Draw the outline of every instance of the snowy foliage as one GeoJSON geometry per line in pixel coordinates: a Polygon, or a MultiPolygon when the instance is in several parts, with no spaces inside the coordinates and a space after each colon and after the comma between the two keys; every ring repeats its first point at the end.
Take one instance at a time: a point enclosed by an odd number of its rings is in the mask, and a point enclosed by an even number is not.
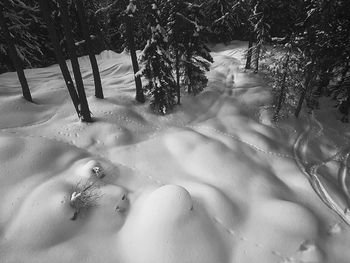
{"type": "Polygon", "coordinates": [[[134,14],[136,12],[137,8],[134,2],[136,1],[130,0],[130,2],[126,9],[126,13],[130,15],[134,14]]]}
{"type": "MultiPolygon", "coordinates": [[[[15,43],[17,52],[20,58],[26,66],[32,67],[34,63],[39,62],[43,54],[41,48],[43,39],[42,35],[33,33],[33,30],[38,27],[42,27],[42,24],[39,18],[40,14],[37,6],[32,1],[10,0],[5,0],[0,2],[0,9],[3,13],[11,35],[15,43]]],[[[0,34],[0,56],[7,54],[6,40],[3,38],[3,34],[0,34]]]]}
{"type": "Polygon", "coordinates": [[[213,40],[220,41],[227,41],[232,40],[236,32],[236,29],[240,27],[241,23],[240,19],[237,15],[235,8],[239,1],[235,0],[219,0],[215,1],[207,0],[203,10],[205,13],[206,17],[209,21],[209,26],[212,36],[213,40]]]}
{"type": "Polygon", "coordinates": [[[172,69],[172,63],[170,55],[167,50],[168,44],[168,39],[166,33],[159,15],[159,11],[154,3],[150,12],[151,39],[149,39],[142,53],[141,60],[144,69],[143,73],[148,82],[145,88],[147,89],[151,99],[150,105],[153,110],[163,115],[173,108],[175,101],[176,83],[173,76],[172,69]]]}
{"type": "Polygon", "coordinates": [[[198,8],[189,6],[188,14],[188,18],[183,20],[186,29],[183,33],[182,39],[184,47],[183,57],[184,61],[183,65],[184,71],[184,85],[187,90],[191,93],[196,94],[200,93],[206,86],[208,81],[205,75],[205,72],[208,71],[213,60],[210,54],[210,50],[206,45],[203,39],[201,29],[202,31],[203,27],[199,26],[202,15],[201,10],[198,8]]]}
{"type": "Polygon", "coordinates": [[[204,15],[198,6],[188,4],[181,1],[172,1],[168,3],[166,10],[169,10],[167,25],[170,39],[169,44],[175,66],[180,71],[181,77],[181,83],[184,89],[195,95],[202,91],[207,86],[207,79],[204,73],[209,70],[210,62],[213,62],[209,49],[205,44],[203,36],[205,27],[201,24],[204,15]]]}
{"type": "Polygon", "coordinates": [[[175,100],[180,101],[180,87],[195,95],[202,91],[207,85],[207,79],[204,73],[209,69],[212,58],[210,52],[203,39],[203,32],[204,28],[201,24],[203,17],[201,10],[197,5],[192,5],[182,1],[172,1],[164,2],[150,4],[149,13],[150,29],[151,35],[141,56],[143,73],[148,81],[147,88],[151,97],[151,106],[157,112],[164,114],[168,112],[175,104],[175,100]]]}
{"type": "Polygon", "coordinates": [[[265,57],[266,61],[263,65],[263,68],[267,70],[267,76],[271,83],[274,96],[273,107],[276,108],[278,103],[278,100],[281,94],[281,89],[282,85],[285,85],[286,89],[283,95],[283,102],[282,107],[278,113],[278,116],[275,116],[276,120],[282,118],[284,118],[291,115],[294,111],[297,104],[300,93],[303,87],[302,85],[303,81],[303,68],[304,66],[301,59],[302,55],[299,50],[294,50],[291,52],[288,51],[288,46],[280,45],[276,45],[274,48],[266,52],[265,57]],[[285,62],[287,58],[289,55],[289,61],[286,69],[283,62],[285,62]],[[283,78],[285,74],[285,79],[283,78]]]}

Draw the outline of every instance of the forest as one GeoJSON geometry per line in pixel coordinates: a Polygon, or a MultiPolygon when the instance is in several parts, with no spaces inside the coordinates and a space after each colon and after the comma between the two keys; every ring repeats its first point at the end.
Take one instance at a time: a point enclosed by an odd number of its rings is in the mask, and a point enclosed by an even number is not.
{"type": "Polygon", "coordinates": [[[7,263],[99,263],[342,263],[350,263],[350,132],[349,125],[350,89],[350,0],[0,0],[0,263],[7,263]]]}
{"type": "Polygon", "coordinates": [[[12,71],[16,70],[23,90],[23,96],[29,101],[35,101],[30,92],[23,69],[28,68],[44,67],[55,63],[59,64],[77,114],[84,121],[91,121],[89,108],[80,74],[77,56],[89,55],[94,76],[96,98],[103,99],[103,89],[96,60],[94,56],[104,50],[119,52],[127,50],[130,54],[135,75],[135,99],[142,104],[147,100],[154,111],[160,114],[166,114],[177,105],[181,103],[181,91],[195,95],[204,90],[207,84],[206,73],[213,62],[208,44],[241,40],[247,41],[245,70],[262,71],[271,82],[275,97],[273,104],[276,120],[281,116],[293,114],[298,116],[304,102],[310,109],[319,107],[318,100],[319,96],[331,96],[342,114],[342,121],[347,122],[350,103],[349,69],[350,49],[350,3],[346,0],[298,0],[294,1],[276,0],[243,0],[167,1],[161,0],[149,1],[105,0],[99,1],[89,0],[65,1],[61,0],[43,1],[4,0],[0,4],[0,14],[1,32],[0,39],[0,72],[12,71]],[[67,69],[65,59],[70,59],[73,67],[75,84],[67,69]],[[148,83],[141,83],[141,77],[146,79],[148,83]],[[136,50],[142,51],[137,55],[136,50]]]}

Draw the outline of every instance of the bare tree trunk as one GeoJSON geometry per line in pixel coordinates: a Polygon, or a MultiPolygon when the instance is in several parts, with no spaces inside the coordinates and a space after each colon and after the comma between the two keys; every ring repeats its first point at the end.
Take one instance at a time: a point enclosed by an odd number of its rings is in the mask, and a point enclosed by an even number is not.
{"type": "Polygon", "coordinates": [[[180,80],[179,63],[179,51],[177,48],[175,52],[176,54],[176,62],[175,66],[176,72],[176,76],[177,92],[177,104],[179,105],[181,104],[181,100],[180,97],[181,99],[180,86],[180,80]]]}
{"type": "MultiPolygon", "coordinates": [[[[191,77],[192,75],[192,71],[190,62],[191,60],[192,54],[188,51],[186,55],[185,68],[185,73],[187,76],[189,81],[187,89],[187,93],[191,94],[192,93],[193,93],[191,77]]],[[[189,46],[186,46],[185,50],[189,50],[189,46]]]]}
{"type": "Polygon", "coordinates": [[[288,68],[290,57],[291,48],[289,47],[287,52],[285,61],[283,65],[283,75],[281,84],[281,88],[279,97],[278,102],[275,113],[274,118],[275,119],[277,118],[281,109],[285,99],[285,95],[286,91],[285,92],[286,86],[286,79],[288,72],[288,68]]]}
{"type": "Polygon", "coordinates": [[[32,102],[33,102],[30,91],[28,83],[24,73],[22,62],[18,55],[16,47],[7,25],[5,19],[2,8],[0,6],[0,25],[4,34],[4,38],[7,43],[8,49],[8,54],[16,70],[22,89],[23,96],[27,101],[32,102]]]}
{"type": "Polygon", "coordinates": [[[260,53],[261,49],[261,43],[257,42],[256,44],[255,51],[255,65],[254,72],[257,73],[259,68],[260,53]]]}
{"type": "Polygon", "coordinates": [[[81,116],[80,109],[80,101],[70,74],[62,51],[59,43],[59,39],[55,30],[54,24],[51,15],[51,11],[48,4],[49,4],[47,0],[38,0],[41,11],[45,22],[46,22],[48,29],[49,37],[53,45],[55,55],[59,65],[67,87],[76,111],[80,119],[81,116]]]}
{"type": "Polygon", "coordinates": [[[81,113],[82,121],[88,122],[92,121],[90,112],[86,96],[82,77],[78,60],[77,56],[74,42],[72,34],[72,29],[71,24],[69,20],[67,2],[66,0],[59,0],[59,6],[63,23],[63,26],[65,34],[66,42],[71,61],[74,76],[78,93],[79,98],[81,105],[81,113]]]}
{"type": "Polygon", "coordinates": [[[313,76],[313,70],[314,64],[313,60],[309,66],[308,64],[306,71],[304,79],[303,88],[302,93],[301,93],[297,107],[295,111],[295,116],[297,119],[299,115],[307,92],[309,88],[311,80],[312,80],[313,76]]]}
{"type": "Polygon", "coordinates": [[[322,96],[322,94],[324,94],[327,87],[328,86],[331,79],[331,75],[332,69],[330,70],[325,69],[323,70],[322,70],[319,76],[319,81],[318,86],[314,94],[317,96],[322,96]]]}
{"type": "Polygon", "coordinates": [[[93,46],[90,37],[88,26],[86,19],[84,5],[82,0],[76,0],[76,5],[80,22],[82,30],[83,35],[86,42],[86,44],[88,51],[89,57],[91,64],[94,78],[95,90],[95,94],[96,98],[104,99],[102,98],[104,98],[102,86],[101,79],[97,62],[95,55],[93,51],[93,46]]]}
{"type": "Polygon", "coordinates": [[[134,76],[136,88],[136,100],[141,103],[145,103],[145,97],[143,92],[141,78],[139,74],[137,74],[139,70],[138,60],[137,60],[135,43],[134,36],[134,25],[133,18],[128,15],[127,14],[125,18],[126,20],[126,27],[128,38],[129,49],[131,57],[134,72],[134,76]]]}
{"type": "Polygon", "coordinates": [[[251,69],[251,63],[252,55],[253,41],[253,37],[251,33],[250,35],[248,45],[247,57],[246,62],[245,69],[251,69]]]}

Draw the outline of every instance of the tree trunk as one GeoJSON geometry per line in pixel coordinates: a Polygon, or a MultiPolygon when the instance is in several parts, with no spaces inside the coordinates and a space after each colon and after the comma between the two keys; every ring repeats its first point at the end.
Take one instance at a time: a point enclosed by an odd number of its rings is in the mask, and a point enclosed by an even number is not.
{"type": "Polygon", "coordinates": [[[301,94],[299,100],[295,113],[295,117],[298,118],[299,115],[302,108],[302,105],[304,101],[305,97],[310,85],[310,83],[313,77],[313,67],[314,62],[312,61],[310,65],[306,67],[308,67],[304,78],[303,89],[301,94]]]}
{"type": "Polygon", "coordinates": [[[176,74],[177,93],[177,104],[179,105],[181,104],[181,100],[180,97],[181,99],[180,86],[180,80],[179,63],[179,51],[177,48],[175,52],[176,54],[176,60],[175,64],[176,74]]]}
{"type": "Polygon", "coordinates": [[[255,65],[254,72],[257,73],[259,68],[260,51],[261,49],[261,43],[257,42],[256,45],[255,50],[256,48],[255,53],[255,65]]]}
{"type": "MultiPolygon", "coordinates": [[[[192,84],[192,76],[191,59],[192,55],[190,51],[187,51],[186,59],[185,64],[185,70],[188,80],[188,84],[187,91],[189,94],[193,93],[192,84]]],[[[189,46],[187,45],[185,49],[185,50],[189,50],[189,46]]]]}
{"type": "Polygon", "coordinates": [[[82,77],[78,60],[76,53],[76,50],[73,38],[71,24],[69,20],[67,2],[66,0],[59,0],[59,7],[61,14],[66,41],[68,52],[70,56],[73,72],[78,93],[79,98],[81,105],[81,115],[82,121],[88,122],[92,121],[90,112],[86,96],[82,77]]]}
{"type": "Polygon", "coordinates": [[[283,75],[281,84],[281,88],[279,97],[278,102],[275,113],[274,118],[275,119],[277,118],[284,102],[285,98],[286,80],[287,75],[288,71],[288,67],[290,58],[290,54],[291,50],[292,49],[288,48],[285,61],[283,65],[283,75]]]}
{"type": "Polygon", "coordinates": [[[102,86],[101,79],[97,62],[95,55],[93,51],[93,46],[90,37],[88,26],[86,19],[84,5],[82,0],[76,0],[76,5],[80,22],[83,35],[83,36],[85,40],[88,51],[90,61],[93,73],[94,78],[95,90],[95,94],[96,98],[104,99],[102,98],[104,98],[102,86]]]}
{"type": "MultiPolygon", "coordinates": [[[[347,113],[349,112],[350,104],[350,77],[347,77],[347,74],[350,68],[349,61],[347,61],[346,65],[342,73],[342,82],[341,84],[342,86],[345,85],[347,90],[346,108],[348,110],[346,111],[347,113]]],[[[348,120],[348,116],[346,116],[347,121],[348,120]]]]}
{"type": "Polygon", "coordinates": [[[51,12],[48,1],[44,0],[38,0],[39,4],[44,20],[47,25],[48,29],[49,37],[53,45],[55,55],[59,65],[67,87],[71,98],[79,118],[81,117],[80,108],[80,101],[70,74],[62,51],[59,43],[59,39],[55,30],[54,24],[51,16],[51,12]]]}
{"type": "Polygon", "coordinates": [[[245,69],[251,69],[251,65],[252,53],[253,44],[253,40],[252,33],[249,38],[248,46],[247,57],[246,62],[245,69]]]}
{"type": "MultiPolygon", "coordinates": [[[[347,92],[347,101],[346,99],[348,110],[350,107],[350,77],[348,77],[347,86],[346,84],[347,92]]],[[[345,84],[345,81],[344,82],[345,84]]]]}
{"type": "Polygon", "coordinates": [[[32,102],[33,102],[30,91],[28,83],[24,73],[22,62],[18,55],[16,47],[7,25],[5,19],[2,8],[0,10],[0,27],[1,27],[4,34],[4,38],[8,47],[8,54],[16,70],[22,89],[23,96],[27,101],[32,102]]]}
{"type": "Polygon", "coordinates": [[[129,49],[133,67],[134,72],[134,76],[136,88],[136,100],[141,103],[145,103],[145,97],[143,92],[141,78],[139,74],[137,74],[139,70],[138,60],[137,60],[135,43],[134,36],[134,26],[133,17],[128,16],[127,14],[125,18],[126,20],[126,28],[127,32],[129,49]]]}

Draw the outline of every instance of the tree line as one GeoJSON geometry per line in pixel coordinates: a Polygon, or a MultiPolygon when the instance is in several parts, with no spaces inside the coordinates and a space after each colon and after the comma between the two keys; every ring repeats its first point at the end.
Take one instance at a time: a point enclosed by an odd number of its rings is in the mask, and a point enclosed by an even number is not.
{"type": "Polygon", "coordinates": [[[176,105],[181,103],[181,93],[186,92],[196,95],[204,89],[208,81],[205,75],[213,61],[207,43],[228,42],[235,39],[248,41],[245,68],[257,72],[262,70],[271,78],[275,97],[274,108],[276,120],[288,110],[294,111],[295,117],[299,115],[303,103],[312,108],[318,106],[318,98],[322,95],[329,95],[339,100],[340,109],[346,116],[350,105],[349,67],[350,51],[350,2],[346,0],[201,0],[182,1],[148,0],[139,1],[127,0],[48,0],[5,0],[0,3],[0,70],[15,69],[18,73],[24,96],[29,101],[33,100],[22,68],[42,66],[58,63],[60,67],[77,113],[83,121],[92,121],[84,89],[77,57],[83,55],[89,55],[95,82],[95,97],[103,99],[103,92],[95,54],[107,49],[119,52],[127,48],[130,54],[135,78],[135,99],[141,103],[145,102],[147,96],[153,110],[161,114],[166,114],[176,105]],[[72,80],[65,61],[68,57],[71,61],[75,83],[72,80]],[[142,88],[141,75],[147,80],[147,84],[142,88]],[[135,50],[142,50],[138,60],[135,50]]]}

